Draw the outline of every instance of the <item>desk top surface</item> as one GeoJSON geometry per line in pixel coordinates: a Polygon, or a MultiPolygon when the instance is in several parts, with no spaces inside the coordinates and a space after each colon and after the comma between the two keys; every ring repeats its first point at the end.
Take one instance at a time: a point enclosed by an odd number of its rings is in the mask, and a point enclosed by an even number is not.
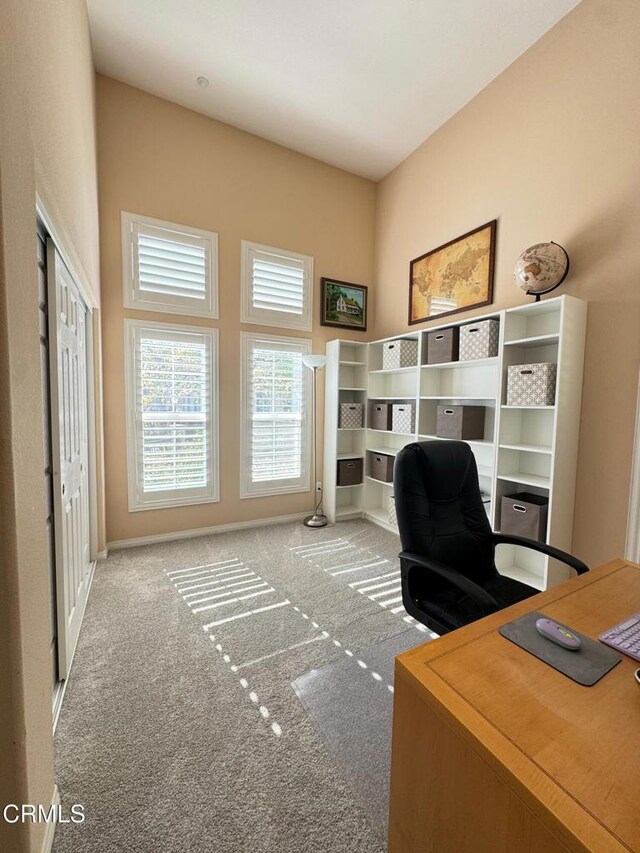
{"type": "Polygon", "coordinates": [[[592,687],[582,687],[501,636],[496,628],[535,609],[593,638],[640,609],[640,567],[618,559],[535,597],[412,650],[397,658],[397,675],[409,679],[428,701],[436,700],[453,725],[463,731],[496,770],[507,777],[527,801],[550,812],[579,839],[602,850],[640,849],[640,689],[632,674],[639,664],[627,657],[592,687]]]}

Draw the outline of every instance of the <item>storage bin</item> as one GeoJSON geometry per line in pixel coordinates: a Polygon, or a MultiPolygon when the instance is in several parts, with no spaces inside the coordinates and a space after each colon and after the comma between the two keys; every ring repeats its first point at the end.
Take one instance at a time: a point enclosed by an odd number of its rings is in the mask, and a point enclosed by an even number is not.
{"type": "Polygon", "coordinates": [[[524,492],[509,496],[503,496],[501,502],[501,519],[500,528],[501,532],[524,537],[534,540],[544,542],[546,538],[548,507],[548,498],[524,492]]]}
{"type": "Polygon", "coordinates": [[[374,403],[370,403],[368,428],[376,430],[389,430],[391,425],[391,406],[387,403],[374,403]]]}
{"type": "Polygon", "coordinates": [[[457,361],[459,357],[459,327],[451,327],[449,328],[432,331],[427,333],[427,364],[447,363],[448,362],[457,361]]]}
{"type": "Polygon", "coordinates": [[[338,460],[337,467],[337,486],[343,486],[356,485],[362,483],[363,477],[363,462],[362,458],[347,459],[338,460]]]}
{"type": "Polygon", "coordinates": [[[339,412],[339,428],[344,429],[362,428],[364,424],[364,403],[340,403],[339,412]]]}
{"type": "Polygon", "coordinates": [[[459,361],[465,361],[495,357],[498,353],[499,335],[499,320],[489,319],[479,322],[465,325],[460,327],[459,351],[459,361]]]}
{"type": "Polygon", "coordinates": [[[411,403],[405,403],[401,404],[392,404],[392,431],[394,432],[410,434],[414,432],[414,405],[411,403]]]}
{"type": "Polygon", "coordinates": [[[385,342],[383,345],[382,358],[383,369],[387,370],[413,366],[417,366],[418,354],[418,340],[399,339],[394,341],[385,342]]]}
{"type": "Polygon", "coordinates": [[[391,495],[388,500],[388,510],[389,524],[393,527],[397,528],[397,517],[395,501],[395,496],[391,495]]]}
{"type": "Polygon", "coordinates": [[[388,482],[393,482],[393,470],[395,457],[386,454],[376,453],[372,451],[367,451],[369,476],[377,480],[388,482]]]}
{"type": "Polygon", "coordinates": [[[438,405],[437,409],[436,432],[437,437],[464,440],[484,439],[485,407],[479,406],[453,405],[438,405]]]}
{"type": "Polygon", "coordinates": [[[557,370],[557,363],[536,363],[532,364],[517,365],[508,367],[507,382],[507,406],[552,406],[555,402],[555,394],[557,370]]]}

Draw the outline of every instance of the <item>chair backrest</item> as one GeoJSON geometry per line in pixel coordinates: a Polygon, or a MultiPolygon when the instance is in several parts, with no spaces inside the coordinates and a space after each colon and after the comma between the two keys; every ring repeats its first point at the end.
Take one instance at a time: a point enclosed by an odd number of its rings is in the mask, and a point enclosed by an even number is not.
{"type": "Polygon", "coordinates": [[[403,550],[427,557],[461,573],[480,584],[495,574],[494,551],[490,525],[481,498],[475,456],[465,442],[444,440],[414,443],[406,446],[397,455],[394,468],[394,491],[398,524],[403,550]]]}

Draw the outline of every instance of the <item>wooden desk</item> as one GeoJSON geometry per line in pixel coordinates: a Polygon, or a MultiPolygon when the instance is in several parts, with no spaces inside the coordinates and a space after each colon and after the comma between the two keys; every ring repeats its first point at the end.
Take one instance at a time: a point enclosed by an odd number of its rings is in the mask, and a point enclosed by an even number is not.
{"type": "Polygon", "coordinates": [[[580,686],[499,635],[496,628],[532,610],[539,610],[593,638],[640,609],[640,567],[617,559],[582,576],[404,654],[396,658],[389,841],[389,853],[507,853],[551,853],[571,851],[640,851],[640,688],[632,674],[639,664],[627,657],[593,687],[580,686]]]}

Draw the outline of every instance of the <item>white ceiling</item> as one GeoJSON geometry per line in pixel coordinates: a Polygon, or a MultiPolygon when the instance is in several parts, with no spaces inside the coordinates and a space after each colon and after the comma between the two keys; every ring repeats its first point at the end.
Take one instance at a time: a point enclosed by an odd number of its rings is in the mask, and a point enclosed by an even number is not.
{"type": "Polygon", "coordinates": [[[381,179],[579,2],[579,0],[88,0],[93,46],[98,71],[282,145],[371,179],[381,179]],[[209,88],[198,88],[196,78],[201,75],[211,80],[209,88]]]}

